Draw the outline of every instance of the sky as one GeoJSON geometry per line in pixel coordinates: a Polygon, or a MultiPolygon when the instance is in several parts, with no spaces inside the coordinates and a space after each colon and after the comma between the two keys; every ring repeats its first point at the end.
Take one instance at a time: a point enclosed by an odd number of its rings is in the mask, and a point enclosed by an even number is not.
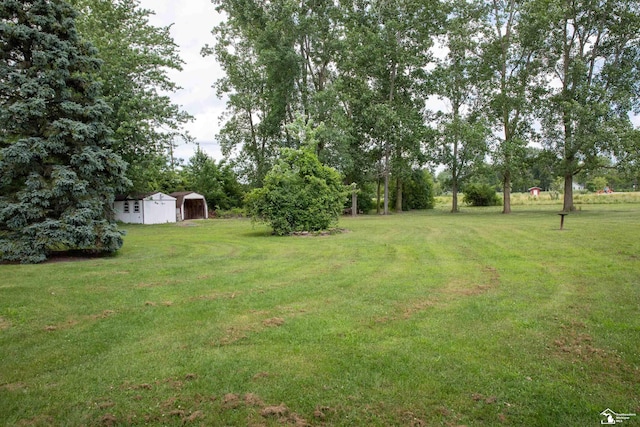
{"type": "MultiPolygon", "coordinates": [[[[170,95],[173,102],[195,117],[195,121],[185,126],[186,129],[205,152],[217,160],[223,159],[219,146],[214,140],[220,127],[219,118],[225,108],[225,100],[219,100],[211,85],[224,74],[213,56],[203,58],[200,54],[201,48],[208,44],[212,45],[215,40],[210,30],[223,19],[210,0],[190,0],[186,2],[178,2],[174,0],[139,0],[141,7],[156,12],[149,19],[150,23],[157,27],[171,26],[171,34],[180,51],[180,56],[185,63],[181,72],[170,70],[169,75],[172,81],[179,85],[182,89],[170,95]]],[[[175,157],[187,160],[195,153],[196,147],[194,143],[187,144],[181,143],[174,152],[175,157]]]]}

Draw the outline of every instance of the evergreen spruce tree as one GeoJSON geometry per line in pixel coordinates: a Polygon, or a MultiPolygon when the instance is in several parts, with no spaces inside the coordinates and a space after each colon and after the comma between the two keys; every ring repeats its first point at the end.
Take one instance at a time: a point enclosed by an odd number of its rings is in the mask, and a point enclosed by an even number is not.
{"type": "Polygon", "coordinates": [[[110,109],[101,99],[99,85],[95,77],[100,65],[93,47],[79,38],[75,26],[75,11],[67,2],[59,0],[1,0],[0,5],[0,260],[28,263],[42,262],[53,253],[61,251],[78,251],[98,254],[115,252],[123,245],[122,235],[114,220],[113,202],[115,193],[124,189],[128,182],[125,176],[126,163],[110,149],[112,143],[104,118],[110,109]]]}

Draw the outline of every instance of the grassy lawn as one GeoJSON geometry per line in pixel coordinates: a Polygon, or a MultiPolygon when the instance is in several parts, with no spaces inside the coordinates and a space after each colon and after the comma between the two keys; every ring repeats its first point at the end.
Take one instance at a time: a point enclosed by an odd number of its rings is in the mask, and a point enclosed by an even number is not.
{"type": "Polygon", "coordinates": [[[640,204],[587,205],[565,219],[565,231],[559,231],[558,205],[519,206],[511,216],[500,215],[500,208],[465,208],[462,214],[450,215],[444,209],[383,217],[342,218],[340,226],[349,232],[325,237],[270,237],[268,228],[243,220],[213,220],[161,226],[128,226],[124,247],[116,257],[30,266],[0,265],[0,425],[324,425],[331,426],[448,425],[597,426],[606,407],[620,413],[639,413],[623,425],[640,425],[640,204]]]}

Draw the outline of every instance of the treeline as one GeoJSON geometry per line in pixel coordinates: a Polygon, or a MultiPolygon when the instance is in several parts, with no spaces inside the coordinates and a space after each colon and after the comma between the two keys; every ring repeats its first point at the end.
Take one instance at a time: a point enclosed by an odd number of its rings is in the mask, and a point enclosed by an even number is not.
{"type": "Polygon", "coordinates": [[[299,118],[317,127],[316,153],[322,162],[341,171],[347,184],[357,183],[362,211],[410,208],[416,171],[445,167],[439,188],[454,194],[452,210],[458,211],[457,193],[470,183],[488,183],[503,193],[504,212],[510,212],[509,194],[536,185],[546,189],[562,177],[566,209],[572,209],[572,181],[585,183],[604,176],[615,189],[632,188],[638,177],[639,134],[629,116],[638,112],[640,88],[639,63],[640,5],[639,1],[495,0],[418,1],[414,0],[350,1],[325,0],[272,2],[216,0],[214,4],[227,19],[213,30],[215,43],[202,49],[204,55],[214,55],[226,74],[214,84],[219,95],[228,97],[224,126],[217,137],[226,160],[217,164],[199,151],[185,163],[172,154],[176,144],[194,141],[183,126],[194,118],[171,101],[169,94],[179,89],[169,76],[169,70],[181,71],[183,62],[168,27],[154,27],[148,20],[153,11],[142,9],[138,0],[72,0],[78,34],[93,45],[102,64],[98,72],[102,96],[111,109],[106,118],[116,151],[128,165],[126,173],[132,192],[193,190],[205,193],[211,205],[226,209],[243,205],[239,190],[258,187],[284,147],[299,148],[301,139],[288,129],[299,118]],[[213,174],[195,179],[198,168],[213,174]],[[212,185],[234,180],[236,184],[212,185]]]}
{"type": "Polygon", "coordinates": [[[322,162],[339,170],[348,182],[382,195],[383,212],[402,207],[406,184],[415,170],[444,164],[447,188],[453,193],[452,211],[458,211],[457,193],[468,183],[486,180],[501,187],[505,213],[510,212],[510,192],[534,185],[545,187],[561,177],[565,211],[573,209],[573,182],[576,177],[589,180],[613,169],[629,187],[638,175],[639,133],[630,119],[640,109],[640,2],[633,0],[349,0],[283,0],[278,2],[216,0],[212,1],[227,20],[214,28],[215,43],[204,48],[202,53],[215,56],[227,75],[215,83],[218,93],[228,99],[225,123],[218,138],[224,153],[245,183],[258,187],[283,147],[299,147],[301,139],[287,130],[298,119],[318,124],[316,153],[322,162]]]}

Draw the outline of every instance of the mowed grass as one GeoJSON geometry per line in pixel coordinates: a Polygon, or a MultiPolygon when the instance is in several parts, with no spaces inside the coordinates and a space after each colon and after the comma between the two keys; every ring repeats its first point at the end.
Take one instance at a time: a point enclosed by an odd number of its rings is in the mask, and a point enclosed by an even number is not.
{"type": "Polygon", "coordinates": [[[340,226],[349,232],[323,237],[271,237],[267,227],[244,220],[215,220],[156,226],[127,226],[125,245],[116,257],[28,266],[3,264],[0,269],[0,425],[323,425],[328,426],[457,425],[597,426],[606,407],[621,413],[640,413],[640,204],[591,205],[565,219],[565,230],[560,232],[556,206],[526,206],[505,217],[498,208],[465,208],[461,214],[448,214],[445,208],[386,217],[341,218],[340,226]]]}

